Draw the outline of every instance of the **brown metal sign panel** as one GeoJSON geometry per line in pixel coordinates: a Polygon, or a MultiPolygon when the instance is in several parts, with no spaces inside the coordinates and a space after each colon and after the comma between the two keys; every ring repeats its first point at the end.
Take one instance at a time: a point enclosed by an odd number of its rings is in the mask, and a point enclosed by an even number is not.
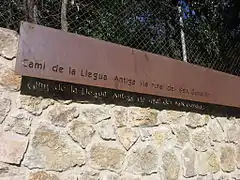
{"type": "MultiPolygon", "coordinates": [[[[221,105],[235,107],[240,107],[240,77],[231,75],[194,65],[186,63],[162,56],[119,45],[87,37],[64,32],[60,30],[45,27],[24,22],[25,23],[21,23],[19,45],[16,67],[16,73],[25,76],[68,82],[120,90],[167,97],[221,105]]],[[[73,89],[72,93],[77,93],[73,89]]]]}

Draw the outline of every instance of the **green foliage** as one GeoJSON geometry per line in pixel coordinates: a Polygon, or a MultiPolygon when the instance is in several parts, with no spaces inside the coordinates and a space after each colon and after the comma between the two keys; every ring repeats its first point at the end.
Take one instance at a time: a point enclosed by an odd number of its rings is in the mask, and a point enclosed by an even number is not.
{"type": "MultiPolygon", "coordinates": [[[[68,0],[67,9],[68,30],[73,33],[80,34],[112,42],[155,53],[160,54],[181,60],[182,58],[182,46],[181,41],[178,8],[172,5],[172,0],[116,0],[112,1],[106,0],[68,0]]],[[[193,0],[191,7],[196,13],[196,15],[184,20],[184,29],[186,42],[188,61],[196,64],[235,74],[240,74],[240,14],[240,0],[193,0]]],[[[61,28],[61,10],[62,2],[58,0],[3,0],[0,4],[0,26],[18,30],[20,21],[25,20],[29,20],[27,3],[32,2],[34,5],[37,18],[36,19],[37,23],[42,25],[59,29],[61,28]]]]}
{"type": "Polygon", "coordinates": [[[174,26],[178,25],[178,21],[176,21],[176,17],[177,13],[175,8],[171,7],[168,1],[158,1],[154,0],[146,1],[139,1],[121,0],[111,1],[107,0],[97,1],[88,1],[77,1],[73,4],[69,4],[68,11],[68,19],[74,20],[74,23],[69,23],[69,30],[74,33],[81,34],[108,41],[155,53],[163,54],[169,56],[179,59],[181,58],[181,54],[180,50],[176,50],[181,46],[179,32],[174,30],[174,26]]]}
{"type": "Polygon", "coordinates": [[[20,24],[19,19],[23,19],[25,18],[25,14],[24,10],[25,10],[21,0],[1,0],[0,3],[0,27],[5,27],[10,29],[19,30],[19,26],[20,24]]]}
{"type": "Polygon", "coordinates": [[[240,17],[237,16],[240,11],[240,5],[235,3],[238,1],[230,0],[207,0],[203,1],[194,1],[192,8],[197,12],[198,19],[194,18],[188,19],[185,23],[185,30],[188,40],[195,42],[190,46],[188,48],[188,54],[196,54],[196,52],[202,52],[201,56],[193,56],[192,62],[204,66],[209,67],[213,67],[219,70],[227,72],[236,74],[240,74],[239,68],[240,66],[240,54],[239,52],[240,46],[237,39],[240,39],[240,31],[239,27],[240,21],[240,17]],[[232,11],[239,12],[231,15],[232,11]],[[232,56],[234,51],[234,59],[232,56]]]}

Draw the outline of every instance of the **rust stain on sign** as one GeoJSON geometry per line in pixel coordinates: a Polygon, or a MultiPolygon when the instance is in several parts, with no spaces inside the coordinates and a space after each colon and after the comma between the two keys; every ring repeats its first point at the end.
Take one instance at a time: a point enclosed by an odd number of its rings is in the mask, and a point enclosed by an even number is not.
{"type": "Polygon", "coordinates": [[[107,88],[140,93],[161,96],[181,99],[221,105],[235,107],[240,107],[240,77],[220,72],[194,65],[186,63],[162,56],[99,40],[83,36],[73,34],[50,28],[23,22],[20,29],[20,35],[19,46],[16,65],[16,72],[21,75],[26,76],[61,81],[107,88]]]}

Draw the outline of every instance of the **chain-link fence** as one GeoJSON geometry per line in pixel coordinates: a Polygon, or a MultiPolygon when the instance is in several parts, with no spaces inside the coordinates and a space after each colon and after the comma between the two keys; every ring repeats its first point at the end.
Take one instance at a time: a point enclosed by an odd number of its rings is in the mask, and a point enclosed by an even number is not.
{"type": "Polygon", "coordinates": [[[204,3],[197,2],[193,3],[188,3],[183,0],[115,0],[113,1],[105,0],[12,0],[3,0],[0,5],[0,26],[19,31],[20,21],[27,21],[62,30],[93,37],[135,48],[181,60],[186,60],[190,63],[196,64],[240,76],[240,23],[237,16],[235,17],[236,21],[234,25],[230,26],[227,22],[225,16],[221,14],[221,8],[236,8],[233,3],[231,7],[225,1],[221,4],[219,0],[208,0],[204,3]],[[217,5],[212,2],[216,1],[217,5]]]}

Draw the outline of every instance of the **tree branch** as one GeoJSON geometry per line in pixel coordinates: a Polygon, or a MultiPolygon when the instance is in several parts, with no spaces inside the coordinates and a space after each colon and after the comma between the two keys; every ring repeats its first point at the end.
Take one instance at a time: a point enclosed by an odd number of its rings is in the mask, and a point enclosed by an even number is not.
{"type": "Polygon", "coordinates": [[[38,23],[38,19],[37,15],[38,13],[37,6],[35,0],[24,0],[24,5],[25,9],[26,19],[28,22],[37,24],[38,23]]]}
{"type": "Polygon", "coordinates": [[[63,31],[68,31],[68,27],[67,16],[67,8],[68,0],[62,0],[61,15],[61,27],[63,31]]]}

